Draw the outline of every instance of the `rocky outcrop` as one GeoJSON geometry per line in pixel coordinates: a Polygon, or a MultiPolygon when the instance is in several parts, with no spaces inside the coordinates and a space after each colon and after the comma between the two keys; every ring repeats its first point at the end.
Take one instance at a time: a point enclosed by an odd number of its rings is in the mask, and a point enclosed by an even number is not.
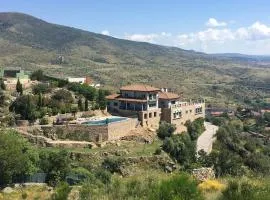
{"type": "Polygon", "coordinates": [[[192,170],[192,174],[197,180],[202,181],[208,180],[210,179],[214,179],[215,177],[215,173],[213,169],[211,168],[197,168],[199,169],[194,169],[192,170]]]}

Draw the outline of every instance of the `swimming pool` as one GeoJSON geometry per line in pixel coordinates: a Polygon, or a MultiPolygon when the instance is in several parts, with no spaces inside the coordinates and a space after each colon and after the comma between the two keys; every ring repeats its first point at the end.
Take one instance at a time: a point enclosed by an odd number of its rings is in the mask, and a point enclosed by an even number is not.
{"type": "Polygon", "coordinates": [[[104,119],[98,120],[92,120],[80,123],[82,124],[89,125],[87,126],[100,125],[104,125],[116,122],[124,121],[128,119],[129,118],[123,117],[109,117],[104,119]]]}

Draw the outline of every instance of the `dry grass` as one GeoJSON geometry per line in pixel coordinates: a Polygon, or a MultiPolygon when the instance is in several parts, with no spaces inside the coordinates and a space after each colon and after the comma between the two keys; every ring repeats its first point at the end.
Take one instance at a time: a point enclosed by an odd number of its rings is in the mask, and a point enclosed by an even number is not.
{"type": "Polygon", "coordinates": [[[51,199],[51,193],[52,192],[48,191],[47,187],[43,186],[31,186],[33,187],[29,187],[21,189],[15,189],[14,192],[8,194],[0,193],[0,200],[20,200],[24,199],[31,200],[38,200],[42,199],[43,200],[47,200],[51,199]]]}

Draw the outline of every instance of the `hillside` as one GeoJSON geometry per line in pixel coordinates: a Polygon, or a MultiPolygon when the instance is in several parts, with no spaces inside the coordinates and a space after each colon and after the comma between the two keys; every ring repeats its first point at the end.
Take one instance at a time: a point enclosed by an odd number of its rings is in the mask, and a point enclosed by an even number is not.
{"type": "Polygon", "coordinates": [[[30,71],[36,70],[41,68],[49,74],[60,77],[68,76],[81,76],[90,75],[94,79],[109,88],[116,90],[119,86],[132,82],[141,82],[155,85],[161,87],[167,87],[184,95],[184,97],[189,98],[200,96],[204,96],[212,103],[216,103],[222,101],[224,106],[225,101],[241,101],[248,97],[261,97],[267,95],[268,91],[249,89],[247,85],[259,87],[268,87],[270,69],[267,63],[258,62],[241,57],[224,55],[210,55],[193,51],[189,51],[173,47],[168,47],[146,43],[124,40],[60,25],[52,24],[25,14],[17,13],[0,13],[0,67],[19,66],[30,71]],[[58,60],[59,56],[63,56],[64,59],[58,60]],[[236,91],[242,95],[236,94],[236,91]]]}

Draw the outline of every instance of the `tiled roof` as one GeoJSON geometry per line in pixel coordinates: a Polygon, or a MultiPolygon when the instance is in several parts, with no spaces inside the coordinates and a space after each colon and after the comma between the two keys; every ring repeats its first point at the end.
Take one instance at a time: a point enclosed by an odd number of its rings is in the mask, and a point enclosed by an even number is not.
{"type": "Polygon", "coordinates": [[[181,97],[177,94],[168,92],[160,92],[159,95],[159,99],[168,99],[166,100],[174,99],[178,99],[181,97]]]}
{"type": "Polygon", "coordinates": [[[111,100],[113,100],[120,96],[120,94],[112,94],[107,96],[106,95],[106,99],[111,100]]]}
{"type": "Polygon", "coordinates": [[[136,91],[149,92],[156,91],[160,91],[160,89],[158,88],[153,87],[148,85],[136,84],[132,85],[130,85],[121,87],[120,90],[129,91],[136,91]]]}

